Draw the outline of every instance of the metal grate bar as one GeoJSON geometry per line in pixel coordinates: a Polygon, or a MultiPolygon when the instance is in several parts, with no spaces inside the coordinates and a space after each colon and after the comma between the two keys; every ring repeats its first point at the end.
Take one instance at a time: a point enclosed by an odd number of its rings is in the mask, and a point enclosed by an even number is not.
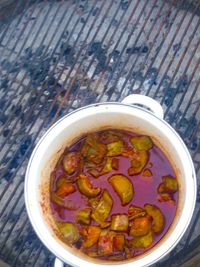
{"type": "MultiPolygon", "coordinates": [[[[69,95],[71,89],[76,77],[76,74],[71,80],[69,84],[68,88],[64,96],[63,97],[63,98],[57,111],[51,122],[51,124],[53,124],[58,116],[60,111],[64,104],[66,100],[69,95]]],[[[126,28],[128,24],[135,12],[139,3],[139,1],[137,1],[137,3],[134,8],[131,14],[128,19],[127,23],[126,24],[126,28]]],[[[68,78],[67,76],[63,83],[63,88],[66,83],[68,78]]],[[[123,32],[120,37],[119,40],[124,37],[123,36],[124,32],[123,32]]],[[[105,70],[107,66],[106,64],[105,68],[105,70]]],[[[71,70],[72,70],[74,66],[73,66],[71,70]]],[[[92,76],[91,80],[93,78],[92,76]]],[[[96,88],[95,86],[95,88],[94,91],[96,88]]],[[[116,48],[116,45],[115,46],[116,48]]]]}
{"type": "MultiPolygon", "coordinates": [[[[113,49],[113,51],[115,51],[120,41],[123,37],[126,29],[129,24],[129,23],[134,15],[137,8],[139,4],[139,2],[138,0],[136,4],[133,9],[130,16],[129,17],[125,27],[124,28],[124,29],[115,45],[113,49]]],[[[63,100],[60,106],[51,123],[52,125],[55,122],[61,109],[69,94],[70,90],[71,87],[74,81],[74,79],[72,79],[70,83],[69,89],[66,93],[63,98],[63,100]]],[[[112,56],[111,54],[108,59],[108,63],[105,65],[104,69],[100,75],[99,79],[98,80],[94,89],[95,92],[97,89],[104,75],[106,70],[107,70],[110,60],[112,56]]],[[[130,37],[134,30],[133,28],[131,32],[129,35],[129,37],[130,37]]],[[[94,78],[94,74],[93,73],[91,80],[94,78]]]]}
{"type": "MultiPolygon", "coordinates": [[[[21,227],[21,229],[18,234],[17,239],[13,240],[13,243],[15,243],[19,237],[20,237],[22,233],[22,229],[26,228],[24,227],[27,226],[28,222],[28,218],[27,217],[25,221],[24,219],[24,222],[21,227]]],[[[21,241],[19,247],[19,251],[15,259],[17,259],[17,256],[18,258],[20,251],[21,253],[21,248],[24,244],[26,240],[26,238],[25,236],[22,242],[21,241]]],[[[8,260],[12,252],[13,251],[8,251],[7,254],[4,254],[4,257],[6,261],[8,260]]],[[[1,247],[2,247],[2,251],[3,249],[3,248],[5,245],[7,240],[6,239],[1,247]]],[[[13,229],[12,229],[9,234],[8,236],[10,236],[10,233],[11,235],[13,229]]],[[[29,228],[31,232],[31,227],[29,227],[29,228]]],[[[12,264],[13,267],[14,263],[14,261],[12,264]]],[[[19,217],[20,219],[20,216],[19,217]]]]}
{"type": "MultiPolygon", "coordinates": [[[[13,21],[11,19],[6,25],[6,26],[3,33],[2,34],[0,38],[0,44],[2,41],[5,37],[8,31],[8,30],[12,24],[13,21]]],[[[17,10],[20,5],[20,1],[18,1],[14,9],[13,10],[13,15],[12,13],[13,17],[15,15],[17,10]]],[[[20,19],[16,22],[16,26],[15,24],[13,28],[12,34],[9,35],[12,35],[13,34],[15,29],[19,24],[19,22],[23,16],[21,16],[21,17],[18,18],[20,19]]],[[[27,6],[28,7],[30,3],[30,1],[27,1],[27,5],[25,5],[24,9],[23,13],[24,11],[23,15],[25,14],[27,6]]],[[[1,23],[4,25],[6,24],[1,23]]]]}
{"type": "MultiPolygon", "coordinates": [[[[24,90],[24,94],[21,97],[16,105],[16,109],[13,111],[15,112],[18,106],[22,101],[26,93],[26,90],[24,90]]],[[[77,4],[74,9],[74,10],[69,18],[69,21],[68,19],[67,24],[69,23],[72,17],[73,16],[78,4],[77,4]]],[[[52,53],[53,54],[56,50],[58,47],[58,45],[62,37],[63,36],[61,36],[59,41],[55,47],[52,53]]],[[[30,94],[28,99],[26,105],[25,104],[24,109],[26,109],[29,104],[29,100],[31,96],[30,94]]],[[[17,119],[13,127],[15,130],[15,127],[19,121],[20,117],[19,115],[18,121],[17,119]]],[[[6,126],[8,125],[12,118],[12,113],[9,120],[9,117],[6,126]]],[[[23,122],[22,129],[23,127],[28,119],[29,119],[28,116],[25,119],[24,124],[23,122]]],[[[26,77],[25,74],[19,86],[21,85],[26,77]]],[[[12,133],[10,132],[7,137],[9,139],[11,137],[12,133]]],[[[65,14],[63,14],[63,15],[60,22],[63,21],[65,14]]],[[[27,89],[32,85],[28,84],[26,88],[27,89]]],[[[71,36],[71,34],[70,34],[67,40],[69,41],[71,36]]],[[[52,37],[49,44],[50,46],[53,39],[52,37]]],[[[11,142],[10,146],[7,151],[8,151],[13,144],[11,142]]],[[[55,30],[55,31],[58,30],[59,24],[58,25],[55,30]]],[[[33,106],[30,114],[32,114],[32,110],[35,108],[33,106]]],[[[78,22],[78,19],[74,27],[75,28],[78,22]]],[[[41,96],[42,92],[40,91],[41,92],[37,95],[41,96]]],[[[2,144],[2,147],[0,149],[2,150],[4,144],[2,144]]],[[[17,94],[18,89],[20,88],[18,87],[16,91],[17,94]]],[[[21,116],[23,111],[23,109],[20,114],[21,116]]],[[[37,92],[35,89],[35,93],[37,94],[37,92]]],[[[48,48],[47,46],[46,50],[46,52],[48,48]]],[[[35,59],[36,55],[34,58],[35,59]]],[[[57,62],[58,64],[58,59],[57,62]]],[[[55,70],[55,67],[54,68],[55,70]]]]}
{"type": "MultiPolygon", "coordinates": [[[[165,16],[160,24],[160,26],[157,32],[157,33],[154,38],[150,45],[149,51],[148,51],[144,61],[142,64],[141,69],[145,66],[154,46],[154,44],[156,41],[158,37],[161,32],[164,25],[170,13],[174,3],[174,1],[172,1],[167,12],[165,16]]],[[[159,17],[161,12],[162,12],[162,8],[164,7],[165,2],[164,2],[157,14],[156,19],[155,17],[154,23],[150,29],[148,34],[147,36],[147,40],[149,39],[159,17]]],[[[123,91],[127,83],[129,77],[131,76],[132,72],[136,66],[136,64],[139,58],[139,54],[138,54],[132,66],[131,70],[130,70],[128,75],[126,76],[128,77],[122,86],[122,91],[123,91]]],[[[168,34],[170,30],[169,28],[166,33],[163,37],[162,43],[164,42],[165,38],[168,34]]],[[[178,9],[172,20],[173,21],[175,20],[177,13],[178,15],[178,9]]],[[[135,80],[130,87],[134,88],[135,82],[135,80]]],[[[147,75],[147,72],[146,75],[144,78],[145,79],[147,75]]],[[[116,99],[119,100],[119,97],[116,99]]]]}
{"type": "MultiPolygon", "coordinates": [[[[152,40],[152,44],[155,42],[158,37],[159,33],[160,33],[163,26],[165,22],[165,21],[169,14],[173,6],[173,1],[172,1],[166,14],[161,23],[156,35],[155,36],[153,42],[152,40]]],[[[160,14],[160,13],[162,9],[161,9],[164,5],[166,3],[163,3],[163,6],[162,6],[157,14],[158,14],[154,22],[155,24],[156,22],[156,20],[160,14]]],[[[149,50],[146,56],[146,60],[147,59],[149,54],[150,54],[151,50],[153,47],[153,45],[152,45],[151,45],[149,50]]],[[[152,24],[152,26],[147,37],[147,39],[148,39],[151,33],[153,26],[152,24]]],[[[122,86],[122,91],[123,93],[123,89],[124,91],[126,80],[125,82],[122,86]]],[[[113,87],[115,87],[116,86],[118,81],[116,81],[113,87]]],[[[126,65],[128,61],[129,61],[129,57],[126,63],[126,65]]],[[[132,71],[132,69],[129,74],[130,75],[132,71]]],[[[133,69],[135,66],[136,65],[133,65],[133,69]]],[[[119,100],[119,97],[116,99],[119,100]]],[[[135,62],[133,63],[136,63],[136,59],[135,62]]],[[[124,66],[122,67],[125,67],[125,63],[124,66]]],[[[128,82],[128,79],[127,80],[128,82]]],[[[108,84],[107,85],[108,87],[108,84]]],[[[122,97],[122,94],[121,95],[122,97]]]]}
{"type": "MultiPolygon", "coordinates": [[[[18,105],[20,104],[24,97],[26,93],[25,89],[24,91],[24,93],[21,97],[18,103],[17,105],[16,103],[16,109],[13,111],[15,112],[17,108],[18,105]]],[[[6,125],[7,126],[11,120],[12,118],[12,113],[9,120],[8,118],[8,121],[6,125]]],[[[18,120],[17,119],[14,125],[14,129],[16,125],[19,121],[19,117],[18,120]]],[[[23,108],[25,108],[29,105],[29,101],[27,101],[27,103],[25,107],[23,108]]],[[[24,78],[22,80],[20,86],[24,80],[26,76],[24,74],[24,78]]],[[[10,137],[12,133],[10,131],[10,134],[6,137],[8,138],[10,137]]],[[[74,11],[70,17],[71,18],[74,13],[76,8],[75,7],[74,11]]],[[[24,123],[25,124],[28,118],[27,116],[24,123]]],[[[51,38],[49,45],[51,45],[51,43],[52,39],[51,38]]],[[[11,149],[10,148],[13,144],[11,143],[10,147],[7,149],[11,149]]],[[[46,37],[46,35],[48,31],[46,31],[45,35],[46,37]]],[[[30,113],[31,115],[32,113],[32,109],[30,113]]],[[[62,20],[64,17],[65,16],[62,16],[62,20]]],[[[1,149],[4,147],[2,146],[0,149],[1,149]]],[[[36,55],[35,56],[33,59],[35,59],[36,55]]],[[[27,87],[26,89],[28,89],[28,85],[27,87]]],[[[36,93],[37,93],[36,89],[35,92],[36,93]]],[[[56,48],[54,49],[57,49],[57,45],[56,48]]],[[[69,36],[68,40],[70,38],[69,36]]],[[[19,88],[20,87],[16,88],[19,89],[19,88]]],[[[17,89],[16,92],[17,94],[17,89]]],[[[2,145],[4,145],[3,143],[2,145]]],[[[56,29],[57,31],[57,28],[56,29]]],[[[32,44],[33,46],[33,43],[32,44]]],[[[30,96],[29,97],[30,99],[30,96]]]]}
{"type": "MultiPolygon", "coordinates": [[[[183,76],[183,78],[187,71],[190,66],[194,56],[198,49],[200,44],[200,38],[196,45],[191,55],[190,59],[187,64],[184,71],[183,76]]],[[[200,59],[199,59],[192,72],[190,76],[190,78],[188,82],[188,88],[191,83],[200,65],[200,59]]],[[[182,95],[179,102],[176,107],[174,114],[174,116],[172,118],[174,121],[176,112],[178,112],[179,109],[184,98],[186,94],[186,90],[184,95],[183,93],[182,95]]],[[[191,96],[190,100],[191,102],[197,90],[197,87],[196,90],[194,90],[191,96]]],[[[180,120],[180,122],[183,117],[184,119],[184,116],[187,111],[187,106],[185,110],[186,111],[184,111],[180,120]]],[[[166,112],[166,115],[169,111],[169,107],[166,112]]],[[[178,88],[177,86],[177,90],[176,94],[178,92],[178,88]]],[[[194,115],[196,114],[195,112],[194,115]]],[[[178,124],[177,127],[178,129],[178,124]]],[[[200,26],[200,23],[199,24],[200,26]]]]}
{"type": "MultiPolygon", "coordinates": [[[[122,95],[127,83],[130,78],[138,60],[139,56],[139,54],[138,54],[127,76],[127,78],[123,84],[122,87],[122,95]]],[[[148,40],[150,36],[153,29],[153,25],[154,27],[155,25],[160,13],[160,9],[159,12],[158,12],[155,20],[154,23],[151,28],[147,36],[147,38],[148,40]]],[[[159,53],[160,48],[161,48],[166,36],[167,36],[170,30],[169,27],[167,31],[164,35],[163,38],[163,39],[160,46],[159,46],[158,51],[159,53]]],[[[150,46],[149,53],[150,55],[152,48],[153,50],[153,45],[156,40],[158,36],[158,33],[152,42],[152,45],[150,46]]],[[[175,20],[178,13],[178,9],[177,11],[173,17],[172,22],[175,20]]],[[[168,15],[167,14],[164,20],[163,18],[162,25],[162,26],[164,25],[166,18],[167,20],[168,15]]],[[[134,80],[132,84],[131,83],[131,88],[134,88],[135,82],[134,80]]],[[[153,64],[154,61],[156,57],[155,57],[153,61],[152,59],[152,63],[150,67],[149,66],[149,70],[153,64]]],[[[146,57],[145,64],[144,62],[143,66],[145,65],[147,61],[148,55],[146,57]]],[[[161,26],[157,33],[161,32],[162,27],[161,26]]],[[[144,76],[144,80],[147,76],[148,71],[146,74],[146,76],[144,76]]],[[[120,96],[117,98],[117,102],[119,100],[120,96]]],[[[167,12],[170,13],[170,11],[167,12]]],[[[136,46],[136,43],[135,44],[136,46]]]]}
{"type": "MultiPolygon", "coordinates": [[[[194,98],[197,92],[197,90],[199,86],[199,85],[197,82],[196,85],[190,98],[182,115],[182,118],[184,118],[192,102],[192,101],[194,98]]],[[[199,60],[195,67],[192,74],[192,78],[194,76],[193,73],[196,72],[196,68],[197,68],[199,64],[199,60]]],[[[181,128],[180,127],[181,120],[180,118],[177,124],[177,129],[181,128]]],[[[194,115],[197,114],[198,109],[195,109],[195,112],[193,113],[194,115]]],[[[178,109],[176,109],[176,112],[178,112],[178,109]]]]}
{"type": "MultiPolygon", "coordinates": [[[[83,77],[80,82],[76,92],[74,94],[69,105],[68,104],[67,112],[69,109],[72,105],[77,96],[77,94],[83,84],[84,80],[84,76],[87,75],[87,74],[91,67],[95,59],[95,54],[94,54],[90,62],[90,63],[87,68],[84,72],[83,77]]],[[[117,30],[121,23],[126,13],[124,12],[123,12],[115,28],[115,29],[111,35],[109,40],[107,44],[108,49],[109,49],[114,36],[115,35],[117,30]]],[[[110,23],[101,41],[103,43],[110,29],[112,24],[110,23]]],[[[111,22],[116,17],[120,9],[120,3],[113,16],[111,22]]],[[[80,66],[79,64],[79,68],[80,68],[83,62],[83,60],[82,59],[80,66]]],[[[91,78],[92,81],[94,77],[94,72],[91,78]]],[[[97,33],[96,31],[94,38],[93,39],[96,37],[97,33]]],[[[106,17],[106,14],[105,15],[106,17]]]]}
{"type": "MultiPolygon", "coordinates": [[[[52,5],[51,7],[50,5],[41,23],[41,27],[38,27],[38,29],[33,40],[32,41],[31,45],[32,47],[37,40],[38,36],[38,35],[41,30],[42,25],[44,25],[52,9],[52,5]]],[[[33,29],[36,25],[36,19],[33,24],[33,27],[30,28],[29,33],[28,33],[22,46],[21,47],[17,56],[19,57],[19,56],[23,50],[28,40],[31,36],[33,29]]],[[[13,82],[14,82],[17,77],[18,73],[13,77],[12,83],[13,82]]],[[[9,106],[7,105],[2,111],[3,114],[9,106]]],[[[20,83],[18,88],[16,89],[19,89],[19,88],[21,84],[24,80],[26,76],[24,74],[24,79],[22,79],[21,83],[20,83]]],[[[40,9],[39,13],[38,15],[42,14],[43,10],[44,9],[40,9]]],[[[17,90],[16,90],[16,94],[14,94],[12,99],[11,102],[15,97],[16,95],[18,90],[17,90]]],[[[19,101],[21,101],[23,99],[23,95],[22,95],[19,101]]],[[[15,43],[15,47],[17,43],[18,45],[18,38],[16,42],[15,43]]],[[[17,108],[17,104],[16,107],[13,112],[15,112],[17,108]]],[[[6,94],[6,91],[5,93],[2,98],[4,98],[6,94]]],[[[26,28],[27,27],[24,27],[24,31],[26,28]]],[[[27,20],[27,24],[28,26],[28,22],[27,20]]]]}
{"type": "MultiPolygon", "coordinates": [[[[10,36],[7,38],[7,42],[5,44],[1,44],[1,46],[4,45],[7,49],[9,46],[9,44],[13,38],[14,34],[15,34],[16,28],[20,28],[20,24],[22,24],[23,18],[27,11],[25,6],[24,12],[22,16],[19,16],[19,18],[15,26],[14,26],[12,31],[10,31],[10,36]]],[[[24,24],[20,31],[19,36],[21,36],[23,34],[26,29],[28,25],[29,21],[27,20],[24,24]]],[[[8,56],[8,60],[10,60],[11,55],[15,49],[17,45],[19,40],[17,39],[12,48],[11,50],[10,48],[10,54],[8,56]]],[[[36,6],[35,4],[34,8],[33,6],[29,15],[30,16],[32,16],[35,10],[36,6]]],[[[3,57],[6,51],[7,50],[3,50],[2,54],[1,56],[3,57]]],[[[2,36],[0,43],[2,43],[5,36],[2,36]]],[[[10,24],[8,24],[8,29],[5,29],[8,31],[10,24]]],[[[33,24],[33,27],[36,22],[36,20],[33,24]]],[[[19,0],[18,5],[20,2],[19,0]]],[[[30,33],[32,30],[31,28],[30,33]]],[[[18,55],[20,54],[19,52],[18,55]]]]}
{"type": "MultiPolygon", "coordinates": [[[[159,15],[163,8],[166,3],[166,1],[163,1],[163,4],[161,5],[156,17],[152,26],[149,32],[151,32],[156,23],[157,20],[159,15]]],[[[106,84],[103,92],[104,94],[107,88],[108,88],[108,84],[110,83],[111,79],[111,77],[106,84]]],[[[125,44],[121,54],[123,53],[128,43],[129,39],[128,37],[126,43],[127,44],[125,44]]],[[[114,73],[117,67],[117,63],[118,65],[120,61],[120,59],[119,59],[116,64],[113,70],[113,74],[114,73]]],[[[103,77],[100,77],[99,80],[95,89],[96,90],[100,82],[103,77]]],[[[123,66],[124,66],[128,63],[129,59],[129,57],[127,57],[127,61],[125,62],[123,66]]],[[[113,89],[117,84],[117,80],[113,86],[113,89]]],[[[168,12],[170,12],[170,11],[172,7],[172,3],[171,5],[168,12]]],[[[144,28],[144,24],[142,28],[143,30],[144,28]]],[[[123,91],[123,85],[122,87],[122,93],[123,91]]],[[[137,42],[136,40],[135,45],[137,42]]],[[[148,40],[148,37],[147,38],[148,40]]],[[[110,62],[110,59],[109,60],[110,62]]]]}
{"type": "MultiPolygon", "coordinates": [[[[200,24],[200,20],[199,18],[198,23],[195,28],[195,29],[191,35],[190,39],[185,49],[184,48],[184,52],[180,60],[172,77],[172,81],[173,81],[179,69],[182,62],[187,51],[190,46],[194,36],[195,35],[198,28],[200,24]]],[[[198,47],[199,43],[199,41],[198,41],[197,45],[193,52],[193,56],[194,55],[198,47]]],[[[164,96],[161,102],[162,105],[165,97],[166,96],[164,96]]],[[[169,110],[169,106],[166,111],[166,115],[167,114],[169,110]]],[[[187,64],[188,67],[187,67],[185,72],[186,74],[187,69],[190,66],[187,64]]],[[[170,84],[171,86],[171,83],[170,84]]]]}
{"type": "MultiPolygon", "coordinates": [[[[165,61],[165,59],[171,48],[176,36],[177,36],[183,22],[185,17],[186,17],[187,12],[186,11],[183,15],[183,16],[180,23],[180,27],[178,28],[177,29],[173,37],[172,41],[169,46],[160,64],[158,69],[160,70],[163,65],[165,61]]],[[[163,76],[161,80],[153,97],[156,98],[159,91],[160,87],[162,84],[165,76],[168,72],[178,52],[178,50],[175,50],[175,52],[169,63],[163,76]]],[[[180,43],[182,43],[184,39],[191,24],[194,17],[191,16],[191,17],[185,28],[181,38],[180,43]]],[[[171,83],[171,85],[173,81],[180,66],[189,47],[189,45],[188,45],[183,54],[183,55],[180,60],[177,68],[175,73],[173,75],[171,83]]],[[[193,36],[194,36],[198,28],[199,24],[200,23],[198,23],[192,35],[193,36]]],[[[149,94],[152,87],[151,85],[147,93],[147,95],[149,94]]],[[[163,100],[162,99],[161,104],[163,104],[163,100]]],[[[198,8],[194,9],[197,10],[198,8]]],[[[166,114],[168,111],[167,109],[166,114]]],[[[193,54],[191,57],[192,58],[193,54]]],[[[186,74],[186,71],[185,72],[186,74]]]]}

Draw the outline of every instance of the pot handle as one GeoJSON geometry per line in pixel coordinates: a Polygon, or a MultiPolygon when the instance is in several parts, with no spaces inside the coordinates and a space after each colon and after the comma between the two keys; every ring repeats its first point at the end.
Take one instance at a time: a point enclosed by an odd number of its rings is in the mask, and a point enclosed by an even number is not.
{"type": "Polygon", "coordinates": [[[150,97],[144,95],[136,94],[132,94],[126,97],[122,100],[122,103],[127,104],[138,104],[142,105],[146,107],[158,117],[163,119],[164,115],[164,112],[162,107],[157,101],[150,97]]]}
{"type": "Polygon", "coordinates": [[[64,267],[64,264],[60,259],[56,258],[55,257],[54,267],[64,267]]]}

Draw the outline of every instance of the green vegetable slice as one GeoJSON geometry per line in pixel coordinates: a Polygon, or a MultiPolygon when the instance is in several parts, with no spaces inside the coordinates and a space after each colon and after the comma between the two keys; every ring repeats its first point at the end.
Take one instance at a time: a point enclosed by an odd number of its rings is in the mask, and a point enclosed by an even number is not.
{"type": "Polygon", "coordinates": [[[85,224],[90,224],[91,221],[90,216],[92,210],[89,208],[85,208],[81,210],[80,210],[77,215],[76,218],[77,221],[82,223],[85,224]]]}
{"type": "Polygon", "coordinates": [[[146,150],[146,151],[152,148],[153,147],[153,143],[151,139],[149,138],[151,137],[145,136],[135,136],[131,138],[130,141],[134,148],[138,150],[146,150]]]}
{"type": "Polygon", "coordinates": [[[124,148],[124,144],[123,141],[117,141],[112,143],[111,143],[107,145],[107,156],[118,156],[122,154],[124,148]]]}
{"type": "Polygon", "coordinates": [[[151,230],[147,235],[142,236],[134,237],[134,239],[129,242],[133,247],[143,249],[148,247],[152,244],[153,240],[153,235],[151,230]]]}
{"type": "Polygon", "coordinates": [[[88,135],[82,148],[81,153],[86,160],[87,161],[96,164],[100,164],[103,160],[106,154],[107,150],[107,146],[104,144],[96,140],[94,135],[88,135]]]}
{"type": "Polygon", "coordinates": [[[140,173],[146,165],[149,159],[149,156],[148,151],[142,150],[141,151],[137,151],[134,155],[131,161],[131,166],[128,170],[129,175],[135,175],[140,173]]]}
{"type": "Polygon", "coordinates": [[[92,218],[93,219],[100,224],[104,222],[108,218],[111,211],[113,205],[113,201],[111,196],[107,190],[104,190],[102,195],[97,205],[93,211],[91,216],[92,218]]]}
{"type": "Polygon", "coordinates": [[[90,181],[88,177],[82,174],[80,176],[79,174],[79,179],[77,181],[77,185],[80,192],[87,197],[94,197],[100,194],[101,190],[100,188],[93,188],[90,181]]]}
{"type": "Polygon", "coordinates": [[[69,244],[73,244],[77,242],[79,238],[79,233],[78,229],[75,224],[74,224],[70,222],[60,223],[59,221],[58,226],[58,227],[64,238],[67,242],[69,244]]]}
{"type": "Polygon", "coordinates": [[[111,228],[109,229],[116,231],[127,231],[128,229],[129,223],[128,216],[125,214],[119,214],[115,215],[112,215],[111,228]]]}
{"type": "Polygon", "coordinates": [[[146,204],[145,203],[144,208],[149,216],[151,216],[153,220],[153,224],[152,228],[155,233],[161,233],[164,228],[165,224],[165,220],[164,216],[159,208],[154,205],[149,204],[146,204]]]}
{"type": "Polygon", "coordinates": [[[122,205],[126,205],[127,204],[131,201],[134,195],[134,188],[132,183],[126,176],[119,174],[118,175],[114,175],[109,178],[108,181],[112,186],[118,195],[121,201],[122,205]]]}
{"type": "Polygon", "coordinates": [[[64,156],[63,161],[63,167],[66,172],[71,175],[72,174],[79,169],[80,169],[80,157],[79,153],[75,152],[69,152],[68,154],[64,156]]]}

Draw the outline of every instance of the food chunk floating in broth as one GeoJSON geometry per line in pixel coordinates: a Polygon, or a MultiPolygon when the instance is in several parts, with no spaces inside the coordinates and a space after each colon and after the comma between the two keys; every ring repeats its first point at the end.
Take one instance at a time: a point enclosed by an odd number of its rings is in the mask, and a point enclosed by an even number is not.
{"type": "Polygon", "coordinates": [[[144,253],[150,249],[161,240],[168,230],[174,219],[178,203],[178,196],[179,190],[177,178],[169,161],[159,147],[157,147],[149,136],[139,135],[131,132],[119,130],[106,130],[99,132],[91,133],[84,136],[65,150],[58,161],[50,177],[50,202],[52,214],[63,242],[79,250],[90,257],[111,261],[121,261],[135,257],[144,253]]]}

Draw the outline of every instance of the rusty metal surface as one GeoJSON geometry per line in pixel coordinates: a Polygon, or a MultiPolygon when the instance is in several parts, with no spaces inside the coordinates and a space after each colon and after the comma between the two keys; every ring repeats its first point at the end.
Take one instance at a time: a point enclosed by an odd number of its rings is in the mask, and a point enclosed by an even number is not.
{"type": "MultiPolygon", "coordinates": [[[[58,118],[79,107],[92,103],[106,101],[119,101],[131,93],[136,93],[149,95],[161,103],[165,111],[165,118],[179,133],[186,143],[191,153],[195,165],[199,184],[200,166],[200,28],[199,2],[167,0],[134,0],[130,1],[122,0],[111,1],[79,0],[62,1],[27,1],[20,13],[16,15],[17,8],[13,8],[13,16],[0,22],[0,166],[1,177],[0,184],[0,258],[12,266],[51,266],[54,256],[48,251],[44,247],[36,237],[28,220],[24,205],[23,192],[24,176],[29,156],[36,143],[42,135],[58,118]]],[[[199,195],[192,223],[179,244],[170,255],[155,266],[181,266],[197,254],[200,238],[200,209],[199,205],[200,197],[199,195]]]]}

